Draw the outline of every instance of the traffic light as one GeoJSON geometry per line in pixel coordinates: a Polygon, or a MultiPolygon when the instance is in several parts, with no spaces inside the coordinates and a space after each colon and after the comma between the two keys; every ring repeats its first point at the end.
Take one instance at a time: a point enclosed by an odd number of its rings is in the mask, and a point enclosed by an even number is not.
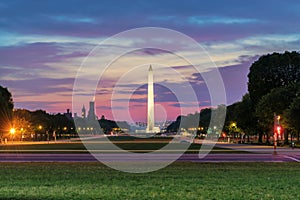
{"type": "Polygon", "coordinates": [[[275,133],[279,135],[280,135],[282,131],[282,127],[280,125],[276,125],[275,129],[275,133]]]}

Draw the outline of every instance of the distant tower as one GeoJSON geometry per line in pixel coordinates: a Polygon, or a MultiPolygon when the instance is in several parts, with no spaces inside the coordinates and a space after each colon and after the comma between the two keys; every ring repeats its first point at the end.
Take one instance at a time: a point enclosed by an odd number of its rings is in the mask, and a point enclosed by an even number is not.
{"type": "Polygon", "coordinates": [[[93,101],[89,102],[89,107],[88,116],[88,120],[96,120],[95,109],[94,110],[95,105],[93,101]]]}
{"type": "Polygon", "coordinates": [[[82,118],[85,119],[86,117],[86,110],[84,105],[83,104],[82,111],[82,118]]]}
{"type": "Polygon", "coordinates": [[[67,112],[63,114],[69,119],[72,119],[72,112],[70,112],[70,109],[67,109],[67,112]]]}
{"type": "Polygon", "coordinates": [[[154,98],[153,81],[153,72],[151,64],[148,71],[148,103],[147,108],[148,106],[147,119],[147,127],[146,132],[153,133],[154,131],[154,122],[155,124],[154,117],[154,98]]]}

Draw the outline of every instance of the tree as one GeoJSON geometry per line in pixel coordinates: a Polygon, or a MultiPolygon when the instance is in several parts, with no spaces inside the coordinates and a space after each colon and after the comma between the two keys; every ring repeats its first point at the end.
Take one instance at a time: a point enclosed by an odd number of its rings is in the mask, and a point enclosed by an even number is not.
{"type": "Polygon", "coordinates": [[[175,122],[172,122],[167,128],[167,132],[177,132],[181,130],[182,128],[187,130],[190,128],[199,128],[201,129],[197,131],[197,134],[207,132],[209,126],[213,126],[219,131],[223,128],[226,111],[226,106],[224,105],[218,105],[218,107],[216,108],[206,108],[201,110],[200,113],[196,112],[193,114],[189,114],[186,116],[178,116],[175,122]]]}
{"type": "Polygon", "coordinates": [[[13,115],[13,126],[15,130],[14,139],[19,140],[30,140],[32,135],[34,134],[32,127],[32,124],[27,120],[23,117],[14,114],[13,115]]]}
{"type": "MultiPolygon", "coordinates": [[[[268,134],[272,134],[273,130],[274,118],[274,113],[276,113],[276,115],[283,115],[283,112],[288,108],[290,104],[296,96],[297,94],[296,87],[292,86],[288,87],[274,88],[271,92],[264,96],[262,98],[259,102],[256,107],[256,116],[258,117],[260,125],[262,126],[263,130],[265,130],[268,137],[268,134]]],[[[285,143],[288,143],[287,136],[286,134],[286,139],[285,143]]]]}
{"type": "Polygon", "coordinates": [[[282,87],[294,84],[300,81],[300,54],[294,51],[292,52],[286,52],[283,54],[276,53],[270,54],[260,57],[258,61],[254,62],[250,68],[250,71],[248,75],[248,89],[250,97],[255,106],[259,102],[264,95],[268,94],[271,90],[275,88],[282,87]]]}
{"type": "MultiPolygon", "coordinates": [[[[249,94],[245,94],[243,97],[241,102],[236,103],[235,107],[234,108],[235,121],[237,122],[238,127],[242,129],[243,132],[247,135],[249,140],[249,135],[254,135],[257,131],[258,130],[257,125],[257,118],[255,114],[255,108],[249,94]]],[[[262,143],[262,134],[263,133],[259,132],[259,137],[258,142],[261,143],[262,143]]]]}
{"type": "Polygon", "coordinates": [[[200,113],[200,115],[199,126],[205,128],[203,129],[207,129],[209,126],[209,125],[211,118],[212,109],[210,108],[204,108],[206,109],[202,109],[200,113]]]}
{"type": "Polygon", "coordinates": [[[285,110],[283,116],[284,124],[288,127],[292,129],[292,131],[298,134],[298,140],[299,140],[300,122],[300,98],[299,95],[296,99],[295,97],[293,101],[290,105],[289,108],[285,110]]]}
{"type": "Polygon", "coordinates": [[[12,96],[8,89],[1,86],[0,87],[0,133],[2,134],[10,129],[12,125],[12,114],[14,105],[13,102],[12,96]]]}

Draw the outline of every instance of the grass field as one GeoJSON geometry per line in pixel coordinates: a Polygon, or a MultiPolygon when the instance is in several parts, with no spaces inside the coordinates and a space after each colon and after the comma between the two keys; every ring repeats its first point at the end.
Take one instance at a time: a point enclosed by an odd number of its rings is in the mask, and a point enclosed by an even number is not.
{"type": "MultiPolygon", "coordinates": [[[[66,152],[70,153],[74,152],[75,153],[86,153],[88,152],[85,147],[82,143],[71,143],[65,142],[67,143],[61,143],[39,144],[27,144],[17,145],[19,144],[14,145],[10,144],[11,145],[0,145],[0,153],[2,152],[10,153],[8,152],[15,153],[45,153],[43,152],[49,153],[54,152],[52,153],[57,153],[61,152],[62,153],[66,152]]],[[[126,150],[130,150],[134,152],[147,152],[152,151],[163,148],[168,143],[164,142],[152,142],[154,143],[140,141],[136,143],[129,142],[127,143],[120,143],[116,142],[116,145],[120,148],[126,150]]],[[[223,148],[214,147],[214,153],[243,153],[245,152],[225,149],[223,148]]],[[[111,149],[110,145],[106,143],[100,143],[93,146],[93,150],[107,150],[111,149]]],[[[191,144],[187,153],[198,153],[201,147],[201,144],[191,144]]],[[[173,144],[172,150],[180,150],[184,148],[186,144],[173,144]]]]}
{"type": "Polygon", "coordinates": [[[177,162],[164,169],[155,172],[144,174],[129,174],[113,170],[99,163],[0,163],[0,199],[29,199],[31,200],[42,199],[140,199],[210,199],[300,199],[299,183],[300,179],[299,163],[198,163],[193,163],[177,162]]]}

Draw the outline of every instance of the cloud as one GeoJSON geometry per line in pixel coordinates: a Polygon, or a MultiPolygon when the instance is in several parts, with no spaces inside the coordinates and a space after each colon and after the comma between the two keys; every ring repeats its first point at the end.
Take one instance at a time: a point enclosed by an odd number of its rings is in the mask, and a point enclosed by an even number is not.
{"type": "Polygon", "coordinates": [[[202,101],[200,102],[190,102],[186,103],[182,102],[175,102],[177,103],[170,102],[170,104],[168,105],[178,108],[195,108],[195,111],[199,109],[201,106],[201,108],[205,107],[209,107],[211,106],[210,101],[202,101]]]}
{"type": "Polygon", "coordinates": [[[215,16],[211,17],[201,16],[192,16],[187,19],[188,22],[192,24],[203,25],[222,24],[230,25],[233,24],[239,24],[256,23],[260,23],[260,20],[252,18],[235,18],[225,17],[215,16]]]}
{"type": "Polygon", "coordinates": [[[182,65],[178,66],[172,66],[172,68],[176,70],[180,70],[190,68],[195,68],[191,65],[182,65]]]}
{"type": "MultiPolygon", "coordinates": [[[[223,80],[227,98],[227,104],[229,105],[241,99],[243,95],[247,92],[247,80],[248,80],[247,76],[249,72],[249,69],[252,63],[260,57],[257,55],[253,56],[245,55],[241,55],[232,62],[237,64],[231,65],[220,66],[218,69],[223,80]]],[[[209,100],[210,98],[209,92],[207,87],[202,76],[211,73],[210,71],[201,74],[197,73],[192,74],[189,80],[191,83],[195,91],[200,102],[204,100],[209,100]]]]}
{"type": "Polygon", "coordinates": [[[50,62],[54,62],[53,56],[57,54],[60,50],[58,46],[52,43],[50,44],[39,43],[35,43],[35,44],[24,45],[20,46],[15,46],[1,47],[0,50],[0,64],[6,66],[31,67],[29,68],[38,68],[42,67],[47,68],[49,67],[44,63],[50,62]]]}
{"type": "Polygon", "coordinates": [[[5,46],[0,47],[0,66],[4,66],[21,67],[26,68],[26,70],[35,69],[39,69],[46,70],[51,69],[50,63],[56,63],[61,62],[67,59],[87,56],[87,52],[75,51],[68,52],[64,44],[52,43],[30,43],[32,44],[27,44],[11,46],[5,46]]]}
{"type": "Polygon", "coordinates": [[[92,18],[86,17],[76,17],[76,18],[68,16],[60,15],[58,16],[50,16],[49,18],[54,20],[60,23],[76,23],[83,24],[88,23],[89,25],[89,23],[93,24],[96,23],[96,20],[92,18]]]}
{"type": "Polygon", "coordinates": [[[164,54],[170,54],[170,52],[160,49],[148,48],[145,48],[138,50],[134,52],[130,52],[134,55],[144,56],[145,55],[150,55],[152,56],[164,54]]]}
{"type": "Polygon", "coordinates": [[[87,3],[81,0],[78,0],[72,3],[55,0],[45,3],[27,0],[29,1],[10,1],[3,3],[0,9],[1,16],[0,25],[3,31],[14,33],[33,35],[64,36],[81,37],[79,38],[109,36],[128,29],[137,27],[150,26],[165,27],[181,31],[195,38],[199,39],[208,38],[222,40],[234,37],[239,38],[253,35],[258,33],[262,34],[276,32],[284,33],[299,32],[298,19],[300,15],[296,8],[299,8],[299,3],[295,1],[287,1],[283,2],[278,0],[271,4],[267,3],[262,3],[258,0],[241,2],[235,1],[220,2],[215,0],[202,2],[196,1],[190,1],[183,5],[182,2],[166,1],[137,2],[134,4],[128,0],[118,2],[118,6],[113,2],[101,2],[92,0],[87,3]],[[203,29],[203,25],[210,26],[203,29]],[[255,12],[255,18],[252,17],[255,12]]]}
{"type": "Polygon", "coordinates": [[[147,98],[136,98],[126,99],[119,98],[115,99],[112,99],[112,101],[119,102],[129,102],[127,101],[131,102],[144,103],[148,102],[147,101],[147,98]]]}
{"type": "Polygon", "coordinates": [[[14,103],[15,108],[25,108],[32,111],[41,109],[50,112],[65,112],[67,107],[66,106],[67,104],[68,106],[70,102],[66,101],[52,101],[54,102],[48,101],[19,101],[14,103]]]}
{"type": "Polygon", "coordinates": [[[185,107],[186,108],[195,108],[200,106],[200,103],[196,102],[192,102],[190,103],[176,103],[170,104],[171,106],[181,108],[185,107]]]}
{"type": "Polygon", "coordinates": [[[126,110],[126,108],[122,106],[114,106],[113,108],[110,106],[97,106],[96,109],[105,110],[111,111],[112,109],[117,110],[126,110]]]}
{"type": "Polygon", "coordinates": [[[258,59],[258,55],[254,56],[242,55],[244,56],[240,56],[238,60],[239,64],[229,66],[225,66],[220,68],[220,72],[223,79],[226,92],[227,100],[227,104],[229,105],[237,101],[237,99],[242,99],[242,97],[248,90],[248,86],[247,86],[249,69],[251,65],[254,61],[258,59]]]}
{"type": "Polygon", "coordinates": [[[73,86],[74,78],[65,78],[61,79],[51,78],[36,78],[34,79],[12,80],[10,80],[0,81],[0,83],[10,88],[15,88],[19,90],[17,91],[22,91],[22,94],[14,94],[14,95],[18,96],[27,95],[25,96],[37,95],[41,95],[55,93],[67,93],[71,94],[73,90],[73,86]]]}
{"type": "Polygon", "coordinates": [[[266,35],[259,35],[241,39],[237,40],[236,43],[243,47],[253,51],[260,52],[269,53],[273,51],[282,52],[283,52],[289,49],[292,50],[297,50],[299,49],[300,41],[300,34],[287,34],[283,35],[279,34],[268,34],[266,35]]]}

